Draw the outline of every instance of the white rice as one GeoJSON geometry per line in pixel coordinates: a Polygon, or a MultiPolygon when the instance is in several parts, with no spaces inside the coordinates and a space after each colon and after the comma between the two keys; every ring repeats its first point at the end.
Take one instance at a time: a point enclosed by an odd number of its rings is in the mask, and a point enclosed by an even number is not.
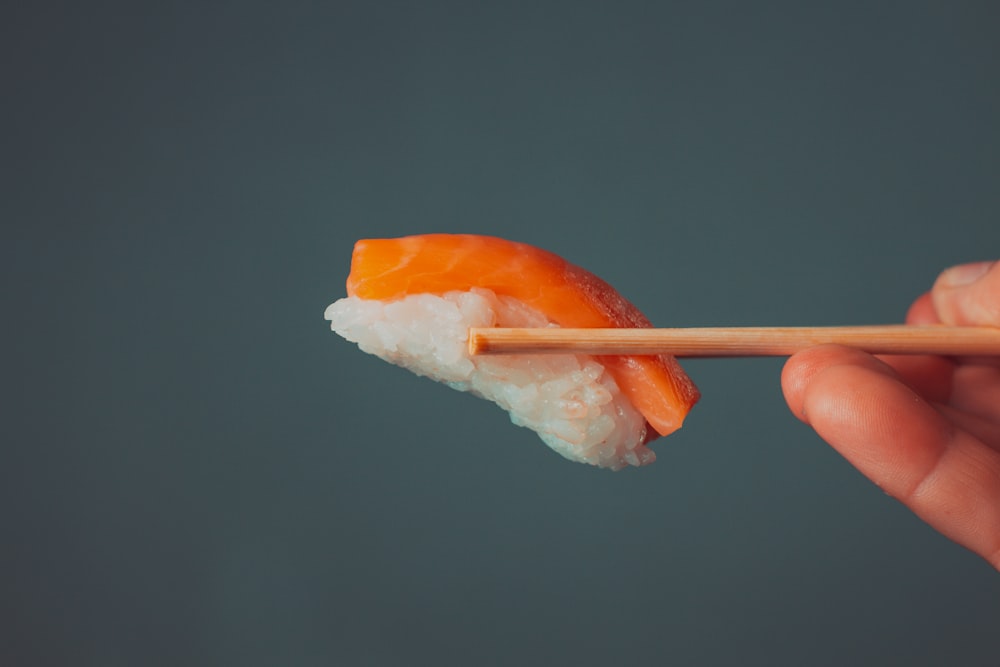
{"type": "Polygon", "coordinates": [[[523,355],[469,356],[467,344],[468,327],[504,326],[508,327],[553,326],[546,317],[517,300],[477,288],[467,292],[451,292],[444,295],[415,294],[396,301],[384,302],[347,297],[327,307],[325,314],[335,332],[358,345],[364,351],[416,373],[495,402],[510,413],[512,423],[535,430],[546,444],[568,459],[617,470],[629,465],[637,466],[653,462],[655,453],[644,445],[646,421],[621,392],[613,379],[593,357],[582,355],[523,355]]]}

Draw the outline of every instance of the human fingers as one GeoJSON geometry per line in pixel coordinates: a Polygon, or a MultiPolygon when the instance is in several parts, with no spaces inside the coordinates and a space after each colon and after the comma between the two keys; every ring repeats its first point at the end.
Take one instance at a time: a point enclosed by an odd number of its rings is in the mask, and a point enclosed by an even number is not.
{"type": "MultiPolygon", "coordinates": [[[[959,359],[916,355],[879,356],[895,369],[904,380],[932,403],[947,403],[962,411],[1000,424],[1000,357],[967,357],[959,359]]],[[[916,325],[941,324],[936,310],[931,292],[927,292],[916,299],[907,312],[906,323],[916,325]]]]}
{"type": "Polygon", "coordinates": [[[941,273],[931,290],[932,300],[936,313],[945,324],[979,326],[1000,326],[1000,262],[977,262],[953,267],[941,273]]]}
{"type": "Polygon", "coordinates": [[[970,433],[986,445],[1000,452],[1000,423],[991,418],[949,405],[936,405],[935,407],[940,410],[945,417],[958,427],[970,433]]]}
{"type": "MultiPolygon", "coordinates": [[[[1000,327],[1000,262],[978,262],[953,267],[941,273],[930,293],[921,297],[911,308],[907,321],[916,324],[935,323],[935,319],[946,324],[959,325],[1000,327]]],[[[1000,356],[963,357],[958,360],[964,365],[976,365],[1000,367],[1000,356]]]]}
{"type": "Polygon", "coordinates": [[[860,471],[942,533],[985,558],[1000,570],[1000,453],[954,425],[903,382],[895,370],[871,356],[852,349],[827,346],[806,350],[788,359],[781,381],[790,408],[860,471]]]}
{"type": "MultiPolygon", "coordinates": [[[[969,364],[958,367],[953,376],[953,389],[948,403],[956,408],[991,421],[1000,427],[1000,365],[979,365],[969,364]]],[[[999,437],[996,445],[1000,445],[999,437]]]]}
{"type": "MultiPolygon", "coordinates": [[[[789,357],[782,370],[781,383],[783,392],[790,409],[799,419],[808,423],[804,410],[805,392],[815,376],[827,368],[857,361],[854,349],[838,345],[819,345],[799,352],[789,357]]],[[[885,364],[872,357],[866,355],[875,364],[885,364]]]]}
{"type": "Polygon", "coordinates": [[[951,400],[954,374],[956,366],[954,361],[945,357],[925,355],[879,355],[878,359],[892,368],[900,379],[926,400],[933,403],[945,403],[951,400]]]}
{"type": "Polygon", "coordinates": [[[934,306],[933,300],[931,292],[926,292],[915,300],[908,310],[905,320],[907,324],[916,325],[921,325],[940,324],[941,321],[934,306]]]}
{"type": "MultiPolygon", "coordinates": [[[[939,356],[919,355],[879,355],[878,358],[892,367],[903,380],[929,401],[936,403],[948,402],[952,385],[952,376],[956,363],[951,359],[939,356]]],[[[906,314],[906,323],[914,325],[940,324],[929,291],[916,299],[906,314]]]]}

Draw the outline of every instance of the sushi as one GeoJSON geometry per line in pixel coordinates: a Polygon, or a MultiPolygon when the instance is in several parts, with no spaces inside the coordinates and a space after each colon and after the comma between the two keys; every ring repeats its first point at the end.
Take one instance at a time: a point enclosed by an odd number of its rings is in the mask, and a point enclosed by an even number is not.
{"type": "Polygon", "coordinates": [[[513,423],[534,430],[548,446],[568,459],[615,470],[652,463],[656,455],[647,444],[680,428],[700,393],[674,357],[667,355],[629,356],[593,356],[569,354],[470,356],[467,344],[469,327],[650,327],[647,317],[602,279],[548,251],[522,243],[478,235],[429,234],[398,238],[360,240],[354,247],[346,297],[335,301],[324,313],[333,330],[368,353],[455,388],[491,400],[509,412],[513,423]]]}

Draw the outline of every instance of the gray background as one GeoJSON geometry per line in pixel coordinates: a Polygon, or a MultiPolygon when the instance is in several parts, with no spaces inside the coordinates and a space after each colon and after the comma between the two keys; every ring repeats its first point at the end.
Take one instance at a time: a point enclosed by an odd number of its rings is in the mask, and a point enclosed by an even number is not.
{"type": "Polygon", "coordinates": [[[655,466],[615,474],[565,462],[496,408],[366,356],[328,331],[322,309],[341,295],[355,239],[435,231],[489,233],[540,245],[602,275],[662,325],[822,325],[897,321],[942,267],[1000,255],[1000,16],[993,3],[377,3],[31,3],[0,21],[4,338],[0,467],[0,663],[14,665],[866,664],[995,665],[1000,658],[1000,578],[985,563],[935,533],[865,480],[788,413],[779,389],[780,359],[688,362],[705,396],[680,433],[659,443],[655,466]]]}

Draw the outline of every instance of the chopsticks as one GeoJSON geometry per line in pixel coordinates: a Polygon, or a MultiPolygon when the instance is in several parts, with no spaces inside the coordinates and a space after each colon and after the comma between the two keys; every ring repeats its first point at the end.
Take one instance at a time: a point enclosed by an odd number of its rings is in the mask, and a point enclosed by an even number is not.
{"type": "Polygon", "coordinates": [[[876,325],[872,326],[794,327],[649,328],[643,329],[609,328],[469,328],[469,349],[471,354],[518,354],[563,353],[605,355],[639,355],[664,353],[680,357],[731,357],[786,356],[811,346],[830,343],[845,345],[876,354],[928,354],[952,356],[1000,355],[1000,328],[933,325],[876,325]]]}

